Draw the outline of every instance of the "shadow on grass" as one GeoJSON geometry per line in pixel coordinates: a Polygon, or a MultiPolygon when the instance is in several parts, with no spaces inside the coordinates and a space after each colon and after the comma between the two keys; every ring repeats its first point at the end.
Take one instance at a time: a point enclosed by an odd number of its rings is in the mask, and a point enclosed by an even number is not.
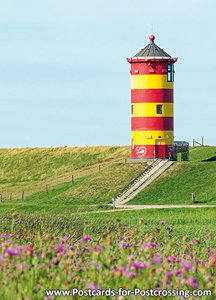
{"type": "Polygon", "coordinates": [[[216,200],[215,198],[211,198],[211,199],[199,201],[195,201],[192,203],[197,204],[207,204],[216,200]]]}
{"type": "Polygon", "coordinates": [[[208,159],[204,160],[201,160],[205,162],[208,161],[216,161],[216,155],[208,159]]]}

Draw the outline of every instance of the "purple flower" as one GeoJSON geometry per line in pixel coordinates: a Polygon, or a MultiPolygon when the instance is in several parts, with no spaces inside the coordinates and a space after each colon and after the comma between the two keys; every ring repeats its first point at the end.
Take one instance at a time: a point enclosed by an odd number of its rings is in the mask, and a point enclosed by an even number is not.
{"type": "Polygon", "coordinates": [[[123,275],[126,276],[130,279],[133,279],[131,278],[135,277],[135,273],[134,272],[130,272],[130,269],[127,267],[125,267],[123,271],[123,275]]]}
{"type": "Polygon", "coordinates": [[[141,262],[143,263],[136,261],[132,261],[130,264],[132,268],[136,269],[136,270],[140,269],[144,269],[148,267],[149,266],[149,262],[141,262]]]}
{"type": "Polygon", "coordinates": [[[156,244],[154,243],[147,242],[145,245],[141,246],[138,250],[140,251],[144,251],[151,248],[155,248],[157,250],[158,249],[156,244]]]}
{"type": "Polygon", "coordinates": [[[191,262],[187,261],[184,261],[180,263],[180,267],[188,271],[193,269],[193,266],[191,262]]]}
{"type": "Polygon", "coordinates": [[[101,265],[98,263],[96,263],[96,268],[97,266],[98,271],[101,271],[101,265]]]}
{"type": "Polygon", "coordinates": [[[125,237],[125,240],[130,240],[131,238],[132,237],[129,236],[125,237]]]}
{"type": "Polygon", "coordinates": [[[184,274],[184,270],[176,270],[174,271],[177,276],[180,276],[184,274]]]}
{"type": "Polygon", "coordinates": [[[95,250],[97,253],[101,253],[102,249],[100,246],[96,246],[95,250]]]}
{"type": "Polygon", "coordinates": [[[198,281],[192,276],[188,276],[187,279],[188,284],[194,289],[198,289],[199,285],[198,281]]]}
{"type": "Polygon", "coordinates": [[[61,244],[56,244],[58,245],[54,245],[53,248],[57,250],[59,251],[57,252],[63,252],[65,250],[65,246],[61,244]]]}
{"type": "Polygon", "coordinates": [[[172,278],[173,277],[173,273],[172,272],[168,272],[164,275],[168,278],[172,278]]]}
{"type": "Polygon", "coordinates": [[[27,247],[23,245],[19,245],[21,246],[17,246],[17,250],[19,254],[22,252],[26,251],[27,247]]]}
{"type": "Polygon", "coordinates": [[[99,290],[100,288],[94,283],[90,283],[88,286],[89,289],[94,290],[99,290]]]}
{"type": "Polygon", "coordinates": [[[127,248],[131,247],[129,246],[131,245],[123,241],[120,241],[120,242],[116,244],[124,247],[127,248]]]}
{"type": "Polygon", "coordinates": [[[203,263],[203,261],[201,260],[197,260],[198,265],[199,264],[203,263]]]}
{"type": "Polygon", "coordinates": [[[6,248],[4,251],[7,255],[11,257],[12,256],[17,256],[18,255],[18,251],[12,248],[6,248]]]}
{"type": "Polygon", "coordinates": [[[160,224],[165,224],[167,222],[165,221],[160,221],[160,224]]]}
{"type": "Polygon", "coordinates": [[[210,238],[210,234],[206,235],[205,236],[206,240],[208,238],[210,238]]]}
{"type": "Polygon", "coordinates": [[[158,253],[156,253],[154,257],[152,259],[153,263],[157,264],[160,263],[161,259],[162,259],[162,255],[161,255],[158,253]]]}
{"type": "Polygon", "coordinates": [[[86,235],[82,237],[81,241],[84,242],[91,241],[92,240],[90,236],[86,235]]]}
{"type": "Polygon", "coordinates": [[[64,238],[60,239],[60,241],[62,244],[68,241],[69,239],[66,237],[62,237],[64,238]]]}

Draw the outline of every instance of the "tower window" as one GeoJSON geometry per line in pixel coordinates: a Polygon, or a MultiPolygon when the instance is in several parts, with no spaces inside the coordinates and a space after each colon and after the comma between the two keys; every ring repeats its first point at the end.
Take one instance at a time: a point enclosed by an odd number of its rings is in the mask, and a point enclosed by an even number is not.
{"type": "Polygon", "coordinates": [[[162,114],[162,105],[157,105],[157,114],[162,114]]]}
{"type": "Polygon", "coordinates": [[[134,105],[131,105],[131,114],[134,114],[134,105]]]}
{"type": "Polygon", "coordinates": [[[134,149],[134,140],[132,138],[132,149],[134,149]]]}
{"type": "Polygon", "coordinates": [[[167,67],[167,81],[170,82],[174,82],[174,65],[168,64],[167,67]]]}

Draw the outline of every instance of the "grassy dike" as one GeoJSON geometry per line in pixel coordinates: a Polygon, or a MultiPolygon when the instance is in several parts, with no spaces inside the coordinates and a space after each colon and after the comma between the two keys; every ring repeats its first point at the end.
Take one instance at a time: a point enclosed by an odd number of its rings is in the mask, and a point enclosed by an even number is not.
{"type": "Polygon", "coordinates": [[[0,163],[2,167],[0,189],[2,196],[3,202],[0,203],[0,212],[5,212],[12,210],[19,213],[62,214],[73,213],[79,211],[86,211],[102,209],[107,209],[108,207],[103,205],[111,202],[112,197],[117,195],[130,182],[144,171],[148,167],[147,164],[129,164],[126,162],[130,150],[127,146],[119,147],[101,146],[95,147],[90,147],[39,148],[29,149],[4,149],[0,151],[0,163]],[[24,199],[21,201],[22,191],[24,191],[24,199]],[[71,182],[72,173],[74,176],[74,183],[71,182]]]}
{"type": "Polygon", "coordinates": [[[216,147],[199,147],[190,149],[190,162],[177,162],[173,165],[159,177],[136,196],[126,204],[154,204],[158,205],[169,204],[192,204],[191,198],[191,194],[194,193],[196,197],[196,203],[203,204],[216,204],[216,147]]]}

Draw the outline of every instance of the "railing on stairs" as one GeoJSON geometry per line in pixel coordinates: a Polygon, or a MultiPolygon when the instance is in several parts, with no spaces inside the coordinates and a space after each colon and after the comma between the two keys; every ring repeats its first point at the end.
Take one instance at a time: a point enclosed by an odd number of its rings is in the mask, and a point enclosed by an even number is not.
{"type": "Polygon", "coordinates": [[[125,194],[139,181],[145,176],[157,165],[162,161],[162,155],[160,157],[154,160],[147,170],[146,170],[140,175],[128,184],[127,188],[126,186],[122,191],[120,191],[118,198],[122,198],[122,196],[126,196],[121,199],[121,202],[125,200],[127,198],[132,194],[137,191],[140,187],[147,183],[151,178],[161,170],[161,168],[165,166],[170,160],[171,159],[163,159],[166,162],[160,167],[152,174],[142,183],[135,189],[131,191],[132,192],[127,195],[126,195],[125,194]]]}
{"type": "Polygon", "coordinates": [[[121,202],[123,201],[134,193],[138,190],[145,184],[152,179],[152,177],[156,175],[161,169],[162,168],[169,163],[169,160],[165,160],[167,161],[161,166],[152,174],[142,183],[135,189],[130,192],[132,193],[129,193],[126,197],[121,200],[121,202]]]}
{"type": "Polygon", "coordinates": [[[148,169],[144,171],[141,175],[138,176],[125,187],[121,190],[118,196],[119,197],[121,197],[130,189],[139,181],[151,171],[153,167],[154,167],[160,163],[161,162],[161,158],[158,158],[156,159],[150,164],[148,169]]]}

